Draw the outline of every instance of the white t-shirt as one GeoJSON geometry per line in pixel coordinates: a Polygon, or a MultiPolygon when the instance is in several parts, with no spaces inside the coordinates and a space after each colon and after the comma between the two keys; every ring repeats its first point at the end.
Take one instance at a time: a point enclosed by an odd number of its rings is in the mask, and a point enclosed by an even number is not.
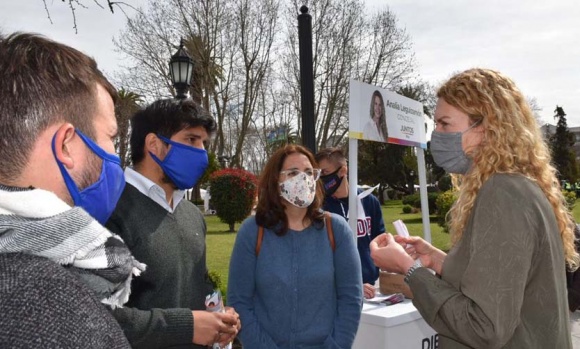
{"type": "Polygon", "coordinates": [[[368,120],[364,127],[363,132],[363,138],[367,140],[371,140],[375,141],[386,142],[386,138],[382,137],[374,121],[375,120],[369,119],[371,120],[368,120]]]}

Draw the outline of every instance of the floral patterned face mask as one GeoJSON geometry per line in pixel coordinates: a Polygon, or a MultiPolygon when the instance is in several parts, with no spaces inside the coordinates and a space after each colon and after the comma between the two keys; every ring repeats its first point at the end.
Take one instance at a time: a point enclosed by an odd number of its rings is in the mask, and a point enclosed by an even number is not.
{"type": "Polygon", "coordinates": [[[313,175],[298,171],[298,174],[291,176],[287,176],[287,179],[279,184],[280,188],[280,195],[291,204],[300,208],[306,208],[312,203],[315,197],[316,187],[316,181],[313,175]]]}

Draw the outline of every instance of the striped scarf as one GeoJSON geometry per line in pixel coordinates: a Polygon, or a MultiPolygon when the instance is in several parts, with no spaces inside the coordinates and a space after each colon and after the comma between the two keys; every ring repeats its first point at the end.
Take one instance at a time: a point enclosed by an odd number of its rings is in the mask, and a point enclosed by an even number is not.
{"type": "Polygon", "coordinates": [[[95,294],[102,303],[115,307],[120,307],[129,300],[130,286],[133,275],[137,276],[145,269],[145,265],[135,260],[121,238],[111,233],[83,210],[77,207],[72,208],[53,193],[45,190],[8,187],[0,185],[0,253],[21,253],[45,257],[67,268],[81,279],[95,294]]]}

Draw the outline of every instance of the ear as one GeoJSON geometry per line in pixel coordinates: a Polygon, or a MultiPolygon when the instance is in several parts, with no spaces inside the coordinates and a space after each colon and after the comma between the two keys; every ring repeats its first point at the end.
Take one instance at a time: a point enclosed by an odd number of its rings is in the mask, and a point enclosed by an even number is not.
{"type": "Polygon", "coordinates": [[[56,158],[68,169],[73,169],[75,164],[74,159],[72,155],[72,143],[76,136],[77,137],[74,126],[69,123],[65,123],[58,128],[55,135],[55,141],[54,150],[56,158]]]}
{"type": "Polygon", "coordinates": [[[338,175],[340,176],[338,177],[348,176],[348,166],[346,165],[342,165],[340,170],[339,171],[338,175]]]}
{"type": "Polygon", "coordinates": [[[159,158],[162,158],[163,148],[162,146],[163,142],[153,133],[149,133],[145,138],[144,150],[145,156],[149,155],[149,151],[150,152],[154,154],[159,158]]]}

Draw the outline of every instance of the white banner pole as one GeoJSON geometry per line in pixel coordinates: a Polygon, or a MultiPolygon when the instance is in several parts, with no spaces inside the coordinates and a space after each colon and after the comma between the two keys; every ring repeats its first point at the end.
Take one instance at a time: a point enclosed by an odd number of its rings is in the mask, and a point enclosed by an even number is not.
{"type": "Polygon", "coordinates": [[[417,153],[418,168],[419,176],[419,180],[421,204],[421,208],[423,228],[424,239],[430,243],[431,243],[431,236],[429,215],[428,200],[427,184],[426,177],[426,167],[424,151],[421,147],[416,147],[417,153]]]}
{"type": "Polygon", "coordinates": [[[358,174],[358,140],[353,138],[349,138],[349,154],[348,158],[349,160],[348,167],[349,171],[348,175],[349,181],[349,220],[349,224],[353,233],[353,237],[356,242],[357,236],[357,228],[358,206],[357,192],[358,174]]]}

